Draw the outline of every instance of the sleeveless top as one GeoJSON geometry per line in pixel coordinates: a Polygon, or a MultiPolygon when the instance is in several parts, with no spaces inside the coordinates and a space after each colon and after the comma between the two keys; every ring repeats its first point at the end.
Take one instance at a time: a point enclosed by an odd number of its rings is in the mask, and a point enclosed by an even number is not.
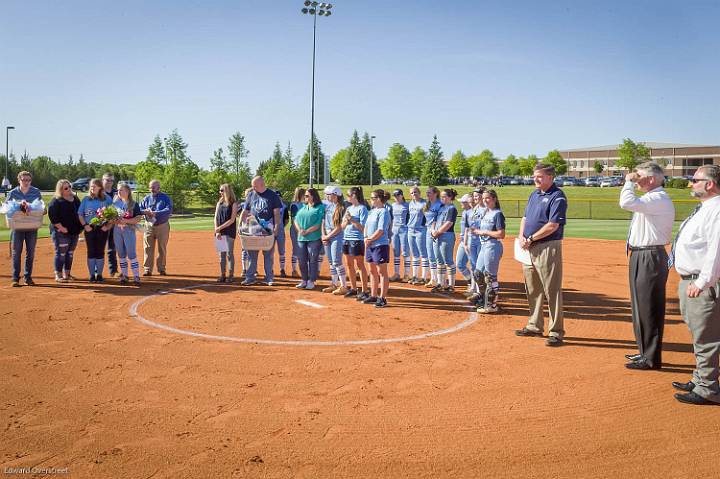
{"type": "MultiPolygon", "coordinates": [[[[216,216],[217,225],[221,225],[230,219],[232,215],[232,205],[228,205],[221,203],[218,208],[216,216]]],[[[223,229],[220,233],[225,236],[236,237],[236,222],[227,227],[223,229]]]]}

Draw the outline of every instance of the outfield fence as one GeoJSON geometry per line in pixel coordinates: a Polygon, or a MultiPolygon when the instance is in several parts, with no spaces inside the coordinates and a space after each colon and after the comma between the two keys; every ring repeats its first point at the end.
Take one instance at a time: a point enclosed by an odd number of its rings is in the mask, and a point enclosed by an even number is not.
{"type": "MultiPolygon", "coordinates": [[[[568,205],[567,218],[572,219],[624,220],[628,220],[633,216],[631,212],[621,209],[616,200],[580,200],[576,199],[568,201],[568,205]]],[[[505,216],[511,218],[518,218],[522,217],[527,203],[527,199],[501,199],[502,210],[505,216]]],[[[675,209],[675,221],[683,221],[690,214],[697,204],[697,201],[689,200],[674,200],[673,202],[675,209]]]]}

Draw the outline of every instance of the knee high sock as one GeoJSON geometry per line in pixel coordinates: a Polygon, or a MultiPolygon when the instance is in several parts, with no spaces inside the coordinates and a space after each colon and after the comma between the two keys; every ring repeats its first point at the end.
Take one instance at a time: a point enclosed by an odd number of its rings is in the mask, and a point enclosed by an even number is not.
{"type": "Polygon", "coordinates": [[[292,266],[292,271],[297,271],[298,263],[298,257],[293,255],[291,260],[292,266]]]}
{"type": "Polygon", "coordinates": [[[124,277],[128,277],[128,266],[127,259],[125,258],[119,258],[119,262],[121,273],[124,277]]]}
{"type": "Polygon", "coordinates": [[[430,262],[430,279],[433,283],[438,284],[438,272],[437,263],[430,262]]]}
{"type": "Polygon", "coordinates": [[[404,256],[403,259],[404,272],[404,276],[406,277],[410,276],[410,269],[411,271],[410,262],[410,257],[408,256],[404,256]]]}
{"type": "Polygon", "coordinates": [[[446,276],[446,272],[447,272],[445,264],[440,264],[437,270],[437,283],[435,283],[443,288],[444,284],[446,276]]]}
{"type": "Polygon", "coordinates": [[[342,263],[336,267],[337,275],[342,286],[347,288],[347,281],[345,267],[342,263]]]}
{"type": "Polygon", "coordinates": [[[280,269],[283,270],[285,269],[285,254],[281,254],[280,256],[279,254],[279,259],[280,269]]]}
{"type": "Polygon", "coordinates": [[[336,285],[338,281],[338,278],[337,269],[335,265],[331,263],[330,266],[331,279],[332,285],[336,285]]]}
{"type": "Polygon", "coordinates": [[[139,272],[139,263],[137,259],[138,258],[134,258],[130,260],[130,263],[132,271],[134,278],[138,279],[140,275],[139,272]]]}
{"type": "Polygon", "coordinates": [[[423,275],[419,278],[425,280],[427,277],[429,262],[428,258],[422,258],[421,260],[422,266],[421,275],[423,275]]]}
{"type": "Polygon", "coordinates": [[[420,262],[418,258],[413,258],[412,263],[412,275],[413,279],[418,277],[418,272],[420,264],[420,262]]]}
{"type": "Polygon", "coordinates": [[[395,256],[393,259],[394,267],[394,273],[399,276],[400,266],[400,258],[399,256],[395,256]]]}
{"type": "Polygon", "coordinates": [[[449,265],[449,273],[448,280],[449,286],[454,287],[455,285],[456,267],[455,265],[451,265],[450,267],[449,265]]]}

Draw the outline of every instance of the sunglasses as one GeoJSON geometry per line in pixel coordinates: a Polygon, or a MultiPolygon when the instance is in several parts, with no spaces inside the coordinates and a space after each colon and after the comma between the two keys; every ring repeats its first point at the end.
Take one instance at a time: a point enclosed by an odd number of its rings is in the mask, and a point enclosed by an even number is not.
{"type": "Polygon", "coordinates": [[[23,178],[19,181],[26,182],[30,182],[31,180],[31,178],[23,178]]]}
{"type": "Polygon", "coordinates": [[[689,181],[693,184],[695,184],[701,181],[711,181],[710,179],[700,178],[691,178],[689,181]]]}

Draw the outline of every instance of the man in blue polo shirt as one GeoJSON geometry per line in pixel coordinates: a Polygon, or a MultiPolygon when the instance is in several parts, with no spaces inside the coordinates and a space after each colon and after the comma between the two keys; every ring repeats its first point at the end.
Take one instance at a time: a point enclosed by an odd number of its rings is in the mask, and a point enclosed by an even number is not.
{"type": "MultiPolygon", "coordinates": [[[[246,196],[246,206],[241,213],[241,223],[245,222],[249,215],[254,215],[256,219],[268,221],[276,239],[279,234],[279,230],[283,227],[281,216],[282,203],[278,194],[267,188],[263,176],[254,177],[251,184],[252,189],[246,196]]],[[[240,285],[249,286],[256,284],[256,275],[258,267],[259,251],[248,251],[249,263],[245,279],[240,285]]],[[[274,275],[273,271],[274,261],[274,246],[269,251],[263,251],[265,280],[269,286],[273,286],[274,275]]]]}
{"type": "Polygon", "coordinates": [[[167,246],[169,241],[169,235],[170,229],[169,220],[172,214],[173,207],[171,198],[160,190],[160,182],[157,180],[153,180],[149,183],[150,193],[140,202],[140,207],[147,220],[146,227],[144,234],[144,276],[152,276],[155,247],[156,243],[158,248],[157,267],[159,275],[166,275],[167,246]]]}
{"type": "Polygon", "coordinates": [[[530,317],[526,327],[516,331],[517,336],[543,336],[544,327],[543,312],[543,298],[547,297],[550,319],[547,346],[562,346],[564,333],[563,322],[562,270],[562,243],[567,207],[567,199],[563,192],[554,185],[555,171],[553,165],[539,164],[534,167],[533,178],[537,190],[530,195],[520,226],[520,240],[522,248],[528,250],[531,260],[531,265],[523,265],[523,269],[530,310],[530,317]]]}

